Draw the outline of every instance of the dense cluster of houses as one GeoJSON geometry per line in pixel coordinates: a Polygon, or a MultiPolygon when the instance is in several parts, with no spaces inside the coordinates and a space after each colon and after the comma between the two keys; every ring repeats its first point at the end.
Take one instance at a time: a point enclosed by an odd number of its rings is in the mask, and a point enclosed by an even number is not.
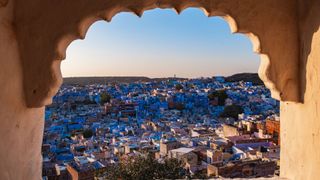
{"type": "Polygon", "coordinates": [[[77,85],[63,85],[58,93],[54,98],[54,103],[47,107],[44,137],[42,149],[43,159],[43,177],[49,179],[70,179],[74,177],[81,179],[92,179],[111,165],[117,164],[121,158],[139,156],[146,154],[152,154],[157,160],[161,161],[166,158],[178,158],[184,162],[184,167],[190,175],[202,173],[209,177],[262,177],[273,176],[278,170],[280,147],[280,132],[279,103],[270,97],[270,92],[263,86],[253,84],[249,82],[226,82],[222,76],[213,78],[181,80],[176,79],[148,82],[93,84],[83,86],[77,85]],[[233,106],[240,107],[241,112],[231,112],[225,112],[227,108],[233,106]],[[214,92],[223,92],[221,96],[214,92]]]}

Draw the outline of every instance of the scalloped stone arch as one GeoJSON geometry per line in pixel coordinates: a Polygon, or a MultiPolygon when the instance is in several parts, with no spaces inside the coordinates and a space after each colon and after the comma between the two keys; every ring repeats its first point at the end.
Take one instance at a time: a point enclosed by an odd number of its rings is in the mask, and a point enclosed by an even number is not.
{"type": "Polygon", "coordinates": [[[24,88],[26,103],[28,107],[41,107],[51,103],[51,99],[56,93],[62,82],[60,67],[61,60],[65,58],[66,49],[71,42],[77,39],[83,39],[89,27],[95,22],[99,20],[111,21],[113,16],[121,12],[131,12],[140,17],[141,17],[144,11],[159,8],[169,8],[173,9],[178,13],[189,7],[200,8],[208,17],[215,16],[221,16],[227,21],[233,33],[242,33],[248,36],[253,44],[254,52],[259,53],[261,58],[261,64],[259,70],[259,74],[266,85],[271,91],[273,97],[282,101],[287,101],[300,102],[299,88],[298,53],[298,44],[297,25],[295,20],[296,16],[294,6],[277,0],[260,1],[252,0],[241,0],[237,1],[231,0],[160,0],[98,0],[94,1],[84,0],[79,0],[75,2],[71,0],[67,0],[63,2],[53,2],[49,0],[36,0],[43,8],[37,11],[29,12],[25,14],[26,8],[33,8],[39,4],[35,3],[29,4],[31,7],[21,7],[17,2],[17,10],[15,15],[19,22],[24,22],[17,25],[17,35],[19,43],[24,75],[24,88]],[[38,49],[37,54],[31,54],[34,49],[38,49]],[[35,17],[37,17],[35,21],[30,20],[35,17]]]}
{"type": "MultiPolygon", "coordinates": [[[[216,12],[210,13],[205,10],[207,9],[198,8],[203,11],[206,16],[210,17],[214,17],[214,16],[223,18],[228,24],[232,33],[240,33],[246,35],[250,40],[253,46],[253,52],[259,54],[261,58],[260,57],[261,62],[259,67],[258,74],[265,84],[271,91],[273,98],[280,99],[279,92],[276,88],[274,84],[267,76],[267,70],[270,66],[270,62],[269,58],[267,54],[260,54],[260,42],[258,37],[252,33],[248,33],[244,32],[242,33],[238,31],[238,27],[236,22],[230,15],[224,14],[220,12],[216,12]]],[[[61,59],[66,59],[66,52],[68,47],[74,40],[81,39],[85,39],[87,32],[92,25],[96,22],[100,20],[106,20],[107,22],[111,22],[113,17],[118,14],[124,12],[129,12],[139,17],[143,17],[143,14],[146,10],[142,12],[134,12],[127,9],[117,11],[113,11],[108,18],[92,17],[85,18],[79,25],[79,31],[76,36],[71,34],[64,36],[58,44],[58,51],[57,51],[60,55],[61,59]]],[[[172,9],[178,14],[183,13],[181,12],[188,8],[180,9],[176,9],[172,9]]],[[[149,11],[153,9],[148,9],[149,11]]]]}

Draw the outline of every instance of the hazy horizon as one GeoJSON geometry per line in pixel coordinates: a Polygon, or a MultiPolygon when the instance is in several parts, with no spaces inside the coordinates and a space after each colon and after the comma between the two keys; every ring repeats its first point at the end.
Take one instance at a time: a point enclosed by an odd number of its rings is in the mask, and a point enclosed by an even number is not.
{"type": "Polygon", "coordinates": [[[135,76],[119,75],[114,75],[98,76],[91,75],[85,76],[65,76],[62,78],[95,78],[112,77],[143,77],[152,79],[155,78],[176,78],[191,79],[204,78],[221,77],[226,77],[238,74],[249,74],[253,73],[254,74],[259,74],[256,72],[237,72],[239,73],[235,73],[230,75],[218,75],[210,76],[194,77],[185,77],[175,76],[177,77],[171,76],[156,77],[142,76],[144,75],[140,76],[135,76]]]}
{"type": "Polygon", "coordinates": [[[62,71],[63,77],[88,77],[121,76],[134,76],[156,78],[175,76],[185,78],[193,78],[219,76],[227,76],[243,72],[254,73],[258,71],[259,61],[259,56],[252,51],[252,45],[249,39],[243,35],[239,34],[231,34],[228,24],[221,18],[209,18],[200,10],[191,8],[183,11],[181,15],[177,15],[173,10],[162,10],[158,9],[145,12],[141,19],[129,13],[121,13],[115,16],[110,23],[102,21],[97,22],[91,26],[84,41],[78,40],[74,42],[68,47],[66,60],[62,62],[62,71]]]}

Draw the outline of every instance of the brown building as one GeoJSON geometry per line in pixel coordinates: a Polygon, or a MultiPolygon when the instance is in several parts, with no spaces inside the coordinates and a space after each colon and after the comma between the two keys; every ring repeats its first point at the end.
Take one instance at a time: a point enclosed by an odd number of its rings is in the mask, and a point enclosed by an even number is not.
{"type": "Polygon", "coordinates": [[[273,176],[275,172],[276,168],[276,163],[272,161],[263,161],[260,159],[258,160],[240,161],[230,162],[226,164],[225,164],[221,162],[215,163],[208,165],[207,170],[207,175],[210,177],[214,177],[235,178],[247,178],[264,177],[273,176]]]}
{"type": "Polygon", "coordinates": [[[67,166],[67,169],[73,180],[94,180],[96,174],[100,172],[100,173],[104,171],[106,167],[102,164],[98,162],[81,164],[74,162],[73,163],[69,163],[67,166]]]}
{"type": "Polygon", "coordinates": [[[165,156],[167,155],[170,150],[176,149],[180,147],[180,143],[176,141],[166,141],[161,140],[160,145],[160,155],[165,156]]]}
{"type": "Polygon", "coordinates": [[[46,180],[71,180],[71,178],[67,170],[65,169],[60,169],[57,164],[49,162],[44,162],[42,168],[42,176],[46,178],[48,179],[46,180]]]}
{"type": "Polygon", "coordinates": [[[68,172],[69,172],[72,177],[73,180],[94,180],[95,170],[93,168],[89,167],[81,167],[75,164],[68,164],[67,167],[68,172]]]}
{"type": "Polygon", "coordinates": [[[268,134],[272,135],[275,142],[276,143],[279,145],[280,145],[280,121],[271,119],[267,119],[266,122],[266,130],[267,134],[268,134]]]}

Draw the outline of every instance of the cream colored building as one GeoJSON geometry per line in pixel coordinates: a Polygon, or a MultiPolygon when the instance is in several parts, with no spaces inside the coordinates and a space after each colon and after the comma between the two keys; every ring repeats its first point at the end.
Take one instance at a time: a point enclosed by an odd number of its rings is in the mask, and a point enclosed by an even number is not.
{"type": "Polygon", "coordinates": [[[240,134],[237,127],[235,126],[230,125],[226,124],[223,124],[223,131],[224,137],[237,136],[241,135],[240,134]]]}
{"type": "Polygon", "coordinates": [[[217,150],[209,149],[207,151],[207,163],[210,164],[216,162],[221,162],[230,158],[231,158],[232,155],[229,153],[225,153],[221,151],[217,150]]]}
{"type": "Polygon", "coordinates": [[[181,147],[183,148],[174,149],[169,151],[168,156],[170,158],[176,158],[184,162],[189,168],[197,165],[198,161],[198,155],[193,152],[194,150],[194,148],[189,148],[181,147]]]}

